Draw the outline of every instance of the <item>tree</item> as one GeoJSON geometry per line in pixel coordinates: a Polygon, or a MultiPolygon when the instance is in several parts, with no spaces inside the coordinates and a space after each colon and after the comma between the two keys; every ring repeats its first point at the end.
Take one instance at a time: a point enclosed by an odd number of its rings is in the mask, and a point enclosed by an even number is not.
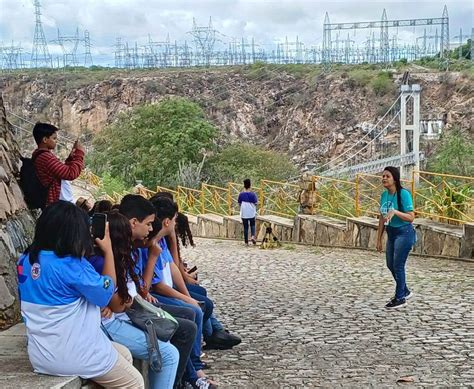
{"type": "Polygon", "coordinates": [[[440,144],[432,157],[428,162],[428,170],[435,172],[467,176],[474,176],[474,143],[468,131],[463,132],[462,130],[456,127],[449,132],[443,134],[440,144]]]}
{"type": "Polygon", "coordinates": [[[150,104],[139,106],[129,112],[119,115],[118,119],[96,136],[93,143],[94,149],[89,161],[92,169],[100,175],[106,173],[119,178],[127,185],[134,185],[137,180],[142,180],[144,185],[152,188],[157,185],[170,186],[176,181],[176,176],[180,163],[197,163],[201,161],[204,153],[214,148],[214,141],[218,133],[217,129],[205,119],[203,110],[196,104],[184,98],[169,98],[156,105],[150,104]]]}
{"type": "Polygon", "coordinates": [[[204,170],[204,175],[207,176],[210,182],[217,185],[225,185],[228,181],[239,182],[246,178],[250,178],[257,186],[259,180],[263,179],[279,181],[285,181],[290,178],[298,175],[298,171],[286,154],[265,149],[259,146],[241,143],[227,145],[220,152],[209,158],[204,170]]]}

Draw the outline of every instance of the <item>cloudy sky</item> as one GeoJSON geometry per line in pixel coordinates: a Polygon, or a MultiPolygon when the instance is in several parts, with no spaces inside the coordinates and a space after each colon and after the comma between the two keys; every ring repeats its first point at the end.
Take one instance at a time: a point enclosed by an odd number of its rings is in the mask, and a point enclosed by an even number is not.
{"type": "MultiPolygon", "coordinates": [[[[120,36],[126,41],[143,45],[147,42],[149,34],[154,41],[164,41],[168,33],[172,41],[191,41],[190,31],[195,17],[197,25],[207,25],[211,15],[214,28],[220,32],[220,41],[225,42],[243,37],[254,37],[256,42],[267,45],[284,40],[286,35],[291,42],[298,36],[307,46],[320,45],[322,40],[322,28],[325,12],[329,12],[330,22],[346,22],[380,20],[383,9],[386,8],[388,19],[399,19],[441,17],[444,5],[447,4],[450,20],[450,36],[459,35],[459,29],[463,28],[463,34],[469,34],[473,25],[474,0],[459,0],[377,1],[355,0],[337,1],[291,0],[269,1],[263,0],[103,0],[41,0],[44,29],[47,41],[57,40],[57,28],[64,35],[74,35],[77,26],[82,35],[85,29],[89,30],[93,47],[93,55],[105,57],[109,52],[113,53],[114,40],[120,36]]],[[[33,0],[0,0],[0,44],[21,44],[25,51],[31,51],[35,22],[33,0]]],[[[423,35],[423,27],[412,29],[398,31],[399,38],[409,40],[416,36],[423,35]]],[[[351,39],[364,39],[370,32],[366,30],[351,35],[351,39]]],[[[428,28],[427,33],[435,34],[435,27],[428,28]]],[[[60,48],[52,46],[50,51],[54,52],[60,48]]]]}

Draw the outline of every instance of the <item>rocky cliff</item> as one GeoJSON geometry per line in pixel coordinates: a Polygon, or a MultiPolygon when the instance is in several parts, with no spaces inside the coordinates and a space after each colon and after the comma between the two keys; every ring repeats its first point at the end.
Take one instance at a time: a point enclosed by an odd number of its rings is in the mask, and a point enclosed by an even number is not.
{"type": "MultiPolygon", "coordinates": [[[[350,71],[338,71],[323,74],[320,69],[297,73],[289,68],[258,67],[203,70],[166,70],[122,72],[112,71],[107,72],[49,73],[40,75],[31,73],[4,76],[0,82],[5,100],[12,111],[31,120],[49,120],[72,134],[89,134],[100,130],[114,119],[118,113],[145,102],[156,102],[168,96],[184,96],[198,102],[205,110],[209,118],[221,131],[224,141],[245,140],[288,153],[298,165],[324,161],[348,148],[367,131],[395,100],[402,75],[394,73],[392,86],[378,94],[369,84],[362,85],[353,78],[350,71]]],[[[422,84],[422,117],[428,119],[447,118],[448,124],[458,123],[465,128],[472,128],[473,81],[469,76],[456,73],[412,73],[410,82],[422,84]]]]}
{"type": "Polygon", "coordinates": [[[0,329],[7,327],[19,320],[19,312],[16,269],[16,262],[20,253],[26,248],[30,241],[34,230],[34,218],[27,209],[20,189],[16,179],[19,170],[20,156],[18,147],[13,137],[13,131],[5,116],[3,101],[0,96],[0,329]]]}

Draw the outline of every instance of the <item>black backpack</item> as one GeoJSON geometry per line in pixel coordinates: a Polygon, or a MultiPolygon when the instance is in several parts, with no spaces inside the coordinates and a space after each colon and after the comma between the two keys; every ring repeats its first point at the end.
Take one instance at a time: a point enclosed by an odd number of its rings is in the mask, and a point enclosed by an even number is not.
{"type": "Polygon", "coordinates": [[[23,193],[25,201],[29,209],[44,209],[46,205],[48,192],[49,188],[42,185],[36,173],[34,164],[35,160],[43,151],[38,151],[34,157],[30,158],[21,157],[22,165],[20,172],[20,179],[19,183],[23,193]]]}

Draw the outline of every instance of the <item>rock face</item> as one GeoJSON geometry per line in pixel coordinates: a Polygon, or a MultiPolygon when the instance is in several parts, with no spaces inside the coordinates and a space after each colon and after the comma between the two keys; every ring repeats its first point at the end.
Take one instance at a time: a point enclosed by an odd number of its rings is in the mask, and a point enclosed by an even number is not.
{"type": "MultiPolygon", "coordinates": [[[[73,135],[95,133],[115,119],[119,113],[139,104],[156,102],[168,96],[182,96],[192,99],[202,106],[207,116],[220,130],[224,141],[242,140],[264,145],[278,151],[287,152],[298,166],[323,162],[345,151],[369,131],[395,100],[401,74],[395,74],[393,88],[383,96],[376,95],[370,86],[356,86],[347,73],[309,73],[303,75],[280,69],[263,68],[259,69],[224,69],[173,71],[165,70],[126,72],[111,71],[105,72],[51,73],[40,75],[7,75],[0,79],[0,87],[11,110],[33,122],[40,120],[48,120],[73,135]]],[[[423,89],[422,114],[425,119],[446,117],[449,124],[458,124],[463,128],[471,127],[472,81],[458,73],[451,73],[449,77],[443,77],[435,73],[411,74],[411,83],[421,83],[423,89]]]]}
{"type": "Polygon", "coordinates": [[[19,320],[19,309],[17,288],[16,261],[19,255],[29,244],[34,230],[34,218],[28,210],[24,202],[22,194],[16,179],[19,169],[19,149],[13,138],[12,129],[6,118],[3,102],[0,96],[0,329],[10,326],[19,320]]]}

